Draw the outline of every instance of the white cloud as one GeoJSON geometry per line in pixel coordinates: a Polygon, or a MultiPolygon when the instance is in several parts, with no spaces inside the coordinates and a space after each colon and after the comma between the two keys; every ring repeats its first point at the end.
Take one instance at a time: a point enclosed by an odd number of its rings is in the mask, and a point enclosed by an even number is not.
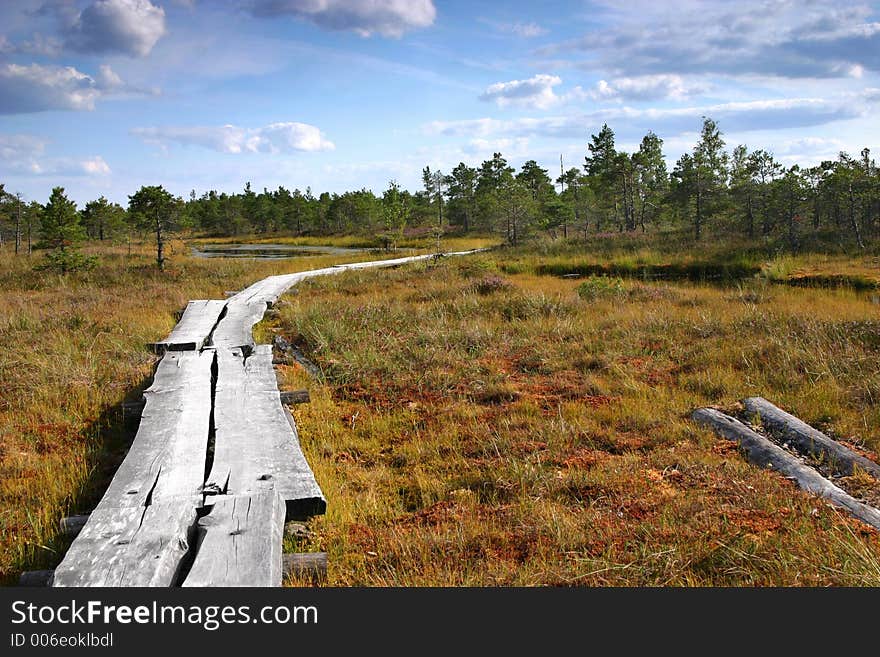
{"type": "Polygon", "coordinates": [[[257,128],[244,128],[229,124],[222,126],[158,127],[134,128],[131,133],[149,143],[158,144],[165,147],[172,143],[197,146],[224,153],[234,154],[247,153],[270,153],[313,152],[331,150],[335,147],[316,126],[295,122],[280,122],[257,128]]]}
{"type": "Polygon", "coordinates": [[[355,32],[365,37],[377,34],[388,37],[400,37],[407,31],[432,25],[436,17],[436,9],[432,0],[255,0],[252,9],[254,15],[266,18],[288,15],[308,20],[321,27],[328,29],[355,32]]]}
{"type": "Polygon", "coordinates": [[[593,89],[588,92],[590,97],[596,100],[632,101],[641,101],[667,99],[681,100],[704,91],[696,86],[687,86],[680,76],[672,74],[657,74],[632,77],[625,77],[614,79],[609,82],[605,80],[600,80],[593,89]]]}
{"type": "Polygon", "coordinates": [[[488,21],[484,21],[500,32],[505,33],[524,38],[533,38],[545,35],[549,32],[547,29],[534,22],[517,22],[507,23],[488,21]]]}
{"type": "Polygon", "coordinates": [[[8,114],[56,110],[92,110],[100,92],[94,79],[72,67],[43,66],[36,64],[27,65],[7,64],[0,67],[0,114],[8,114]]]}
{"type": "Polygon", "coordinates": [[[712,74],[736,77],[754,75],[796,79],[853,77],[865,70],[880,70],[880,23],[869,22],[874,11],[868,3],[842,3],[838,0],[813,0],[809,2],[752,0],[681,0],[671,12],[667,3],[632,0],[623,4],[612,0],[595,0],[591,9],[596,27],[577,39],[543,48],[539,53],[546,56],[566,51],[581,51],[587,54],[583,67],[607,71],[617,76],[637,76],[654,73],[712,74]]]}
{"type": "Polygon", "coordinates": [[[23,134],[0,134],[0,163],[5,171],[21,175],[107,176],[111,173],[110,167],[100,155],[84,159],[65,157],[47,157],[45,152],[49,141],[44,138],[23,134]]]}
{"type": "Polygon", "coordinates": [[[7,163],[15,161],[20,161],[31,160],[39,156],[43,153],[49,140],[29,135],[19,134],[0,134],[0,161],[7,163]]]}
{"type": "Polygon", "coordinates": [[[113,52],[142,57],[148,55],[158,41],[166,32],[164,8],[151,4],[150,0],[97,0],[82,11],[73,23],[66,30],[66,45],[77,51],[87,53],[109,53],[113,52]]]}
{"type": "Polygon", "coordinates": [[[90,159],[84,160],[79,163],[85,173],[92,175],[107,175],[111,173],[110,168],[101,156],[97,156],[90,159]]]}
{"type": "Polygon", "coordinates": [[[835,121],[854,118],[864,115],[866,108],[850,99],[828,100],[813,98],[793,98],[724,103],[712,105],[657,109],[638,109],[627,106],[602,109],[586,113],[535,118],[531,117],[506,120],[487,118],[453,121],[434,121],[424,126],[425,134],[484,139],[538,135],[546,137],[585,137],[606,122],[615,130],[622,126],[628,129],[644,132],[652,130],[661,136],[698,129],[704,115],[717,120],[724,131],[736,131],[777,130],[822,125],[835,121]]]}
{"type": "Polygon", "coordinates": [[[494,83],[488,87],[480,97],[481,100],[495,102],[499,107],[516,106],[523,106],[538,109],[547,109],[559,103],[562,99],[554,93],[553,87],[557,86],[563,82],[558,76],[539,74],[528,79],[494,83]]]}
{"type": "Polygon", "coordinates": [[[110,94],[143,92],[127,85],[108,65],[100,65],[98,75],[93,77],[72,67],[46,66],[35,64],[25,65],[8,64],[0,66],[0,115],[37,112],[53,110],[93,111],[97,100],[110,94]]]}

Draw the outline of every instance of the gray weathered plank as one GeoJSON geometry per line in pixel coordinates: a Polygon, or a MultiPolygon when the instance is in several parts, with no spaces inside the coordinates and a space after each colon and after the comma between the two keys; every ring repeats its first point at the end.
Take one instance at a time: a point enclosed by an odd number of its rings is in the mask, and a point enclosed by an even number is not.
{"type": "Polygon", "coordinates": [[[285,510],[285,502],[269,482],[264,482],[264,489],[247,495],[234,495],[216,501],[209,513],[198,521],[198,544],[194,562],[182,585],[186,587],[232,586],[265,587],[280,586],[282,582],[282,545],[285,510]]]}
{"type": "Polygon", "coordinates": [[[791,444],[802,453],[821,459],[825,459],[832,468],[845,475],[852,475],[856,467],[880,480],[880,466],[872,461],[858,454],[797,418],[777,407],[762,397],[753,397],[743,400],[743,405],[748,412],[759,417],[763,427],[781,439],[791,444]]]}
{"type": "Polygon", "coordinates": [[[56,571],[55,586],[171,586],[188,550],[189,537],[194,529],[204,476],[210,424],[213,351],[167,352],[158,365],[153,384],[145,393],[146,401],[139,429],[129,451],[95,510],[90,515],[56,571]]]}
{"type": "Polygon", "coordinates": [[[214,300],[195,300],[189,302],[179,322],[168,336],[163,340],[149,345],[152,350],[157,353],[163,353],[167,351],[197,350],[202,348],[216,325],[226,305],[226,301],[214,300]]]}
{"type": "Polygon", "coordinates": [[[715,409],[703,408],[693,412],[692,417],[698,423],[711,427],[715,432],[729,440],[737,442],[747,454],[749,461],[761,467],[775,470],[792,479],[804,490],[827,500],[834,506],[844,509],[855,517],[880,530],[880,511],[857,500],[831,482],[814,469],[802,463],[799,459],[737,420],[715,409]]]}
{"type": "Polygon", "coordinates": [[[167,587],[176,585],[195,530],[197,515],[195,504],[173,500],[142,507],[114,508],[94,511],[65,556],[61,564],[56,568],[52,585],[56,587],[121,586],[154,586],[167,587]]]}
{"type": "Polygon", "coordinates": [[[144,393],[146,400],[139,427],[130,449],[97,508],[142,507],[148,503],[148,497],[154,503],[163,499],[184,496],[192,497],[197,496],[203,483],[212,403],[211,394],[212,366],[214,362],[214,350],[205,351],[167,352],[159,363],[151,386],[144,393]]]}
{"type": "Polygon", "coordinates": [[[218,378],[216,387],[214,416],[215,430],[214,456],[205,489],[229,495],[246,495],[263,489],[271,481],[286,503],[288,520],[324,513],[327,503],[301,450],[295,427],[288,423],[281,401],[271,360],[271,345],[259,345],[251,357],[245,358],[240,353],[218,349],[218,378]]]}

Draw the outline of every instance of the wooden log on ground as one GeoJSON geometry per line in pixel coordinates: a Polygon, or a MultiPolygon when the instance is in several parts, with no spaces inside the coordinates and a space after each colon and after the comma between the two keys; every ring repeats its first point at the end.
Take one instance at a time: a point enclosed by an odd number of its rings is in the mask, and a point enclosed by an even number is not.
{"type": "Polygon", "coordinates": [[[280,391],[280,397],[281,403],[286,405],[310,403],[310,392],[306,389],[299,389],[301,390],[287,391],[280,391]]]}
{"type": "Polygon", "coordinates": [[[139,400],[127,401],[122,403],[123,420],[139,420],[142,416],[145,400],[139,400]]]}
{"type": "Polygon", "coordinates": [[[114,587],[168,587],[176,585],[194,537],[197,515],[195,503],[172,500],[146,506],[95,510],[55,571],[53,587],[66,587],[106,586],[114,587]]]}
{"type": "Polygon", "coordinates": [[[62,518],[59,523],[59,526],[61,534],[71,537],[76,537],[89,519],[89,514],[83,515],[76,515],[62,518]]]}
{"type": "Polygon", "coordinates": [[[282,567],[284,580],[295,577],[308,578],[315,582],[326,580],[327,570],[327,554],[323,552],[315,552],[313,553],[287,553],[283,555],[283,562],[282,567]]]}
{"type": "Polygon", "coordinates": [[[231,587],[265,587],[280,586],[282,582],[282,545],[285,511],[285,503],[269,481],[264,490],[246,495],[234,495],[215,502],[209,513],[198,521],[199,539],[193,564],[182,585],[188,587],[226,586],[231,587]]]}
{"type": "Polygon", "coordinates": [[[838,472],[844,475],[852,475],[856,467],[880,480],[880,466],[872,461],[860,455],[788,413],[777,407],[762,397],[751,397],[742,401],[744,407],[750,414],[759,416],[761,424],[770,432],[781,440],[789,443],[802,453],[825,461],[838,472]]]}
{"type": "Polygon", "coordinates": [[[693,412],[692,417],[697,423],[710,427],[718,434],[729,440],[737,442],[747,454],[749,461],[761,467],[775,470],[792,479],[804,490],[827,500],[834,506],[845,510],[855,517],[876,529],[880,529],[880,511],[857,500],[828,480],[814,469],[804,464],[796,457],[775,444],[770,440],[754,431],[741,422],[715,409],[703,408],[693,412]]]}
{"type": "Polygon", "coordinates": [[[168,351],[200,350],[206,343],[222,314],[226,305],[226,301],[212,300],[197,300],[189,302],[179,322],[165,340],[149,344],[150,349],[155,353],[164,353],[168,351]]]}
{"type": "Polygon", "coordinates": [[[206,491],[237,496],[247,495],[264,490],[267,482],[271,482],[286,504],[288,520],[303,519],[326,512],[326,501],[300,448],[295,426],[288,422],[280,397],[271,360],[271,345],[259,345],[253,355],[245,359],[241,353],[218,349],[218,376],[215,395],[214,421],[215,431],[214,457],[205,487],[206,491]]]}
{"type": "Polygon", "coordinates": [[[36,571],[26,571],[22,572],[19,578],[18,585],[20,587],[46,587],[51,586],[54,575],[54,570],[38,570],[36,571]]]}

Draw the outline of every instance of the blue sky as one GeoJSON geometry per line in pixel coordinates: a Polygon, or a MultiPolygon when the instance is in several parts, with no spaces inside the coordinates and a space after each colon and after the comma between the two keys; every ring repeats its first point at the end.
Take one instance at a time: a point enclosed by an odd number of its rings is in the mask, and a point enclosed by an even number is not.
{"type": "Polygon", "coordinates": [[[381,192],[391,178],[417,190],[423,165],[447,172],[461,160],[475,166],[499,150],[515,165],[534,158],[555,173],[562,153],[566,167],[582,165],[588,139],[606,120],[616,133],[619,148],[633,151],[649,129],[663,138],[670,163],[693,146],[704,115],[717,119],[730,149],[740,143],[772,150],[781,162],[809,164],[867,147],[880,152],[880,6],[876,3],[793,1],[466,2],[435,0],[5,0],[0,3],[0,182],[30,199],[45,201],[52,186],[62,185],[80,204],[101,194],[122,204],[142,184],[161,184],[178,195],[209,190],[238,191],[250,180],[254,189],[284,187],[336,192],[365,187],[381,192]]]}

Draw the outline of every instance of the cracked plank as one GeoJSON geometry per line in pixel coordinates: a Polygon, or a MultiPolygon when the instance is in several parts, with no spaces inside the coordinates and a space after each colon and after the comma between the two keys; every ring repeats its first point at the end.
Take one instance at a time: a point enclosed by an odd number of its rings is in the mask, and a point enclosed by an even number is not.
{"type": "Polygon", "coordinates": [[[188,587],[228,586],[278,587],[282,582],[282,546],[285,512],[285,503],[272,484],[265,481],[263,489],[248,495],[235,495],[216,500],[210,512],[198,521],[198,543],[195,560],[182,585],[188,587]]]}
{"type": "Polygon", "coordinates": [[[197,513],[194,505],[169,501],[141,508],[135,507],[95,510],[71,546],[61,564],[56,568],[52,585],[56,587],[118,587],[127,586],[150,587],[170,587],[176,584],[195,532],[197,513]]]}
{"type": "Polygon", "coordinates": [[[170,334],[164,340],[149,344],[150,349],[159,354],[169,351],[199,350],[204,346],[219,320],[226,305],[226,301],[214,300],[194,300],[189,302],[180,320],[170,334]]]}
{"type": "Polygon", "coordinates": [[[272,483],[286,504],[288,519],[300,519],[325,512],[326,506],[323,494],[301,450],[295,425],[289,422],[282,406],[272,363],[271,345],[258,345],[253,355],[245,359],[240,352],[218,351],[218,378],[215,400],[215,441],[214,456],[206,487],[233,496],[246,495],[263,490],[268,482],[272,483]]]}
{"type": "Polygon", "coordinates": [[[97,508],[140,507],[145,505],[151,492],[153,503],[170,498],[197,496],[203,483],[212,404],[211,393],[212,366],[214,362],[214,350],[206,350],[201,352],[168,352],[158,364],[152,385],[145,392],[146,401],[137,433],[129,450],[97,508]]]}
{"type": "Polygon", "coordinates": [[[168,352],[159,363],[152,386],[145,392],[146,402],[139,428],[131,447],[96,509],[90,515],[59,566],[55,586],[172,586],[185,558],[196,521],[196,510],[200,503],[210,426],[213,351],[168,352]]]}

